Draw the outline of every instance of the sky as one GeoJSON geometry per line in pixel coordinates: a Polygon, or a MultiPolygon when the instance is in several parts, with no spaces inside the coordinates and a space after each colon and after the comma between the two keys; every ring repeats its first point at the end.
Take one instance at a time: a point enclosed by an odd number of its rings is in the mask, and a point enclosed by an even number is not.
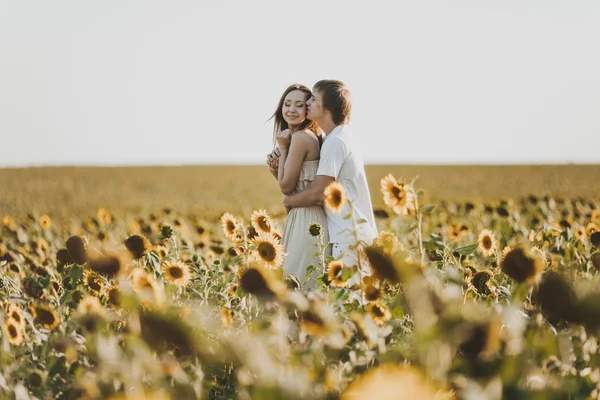
{"type": "Polygon", "coordinates": [[[507,164],[600,163],[600,2],[593,0],[565,1],[548,0],[314,1],[135,0],[57,1],[0,0],[0,167],[60,165],[140,165],[263,164],[272,146],[272,122],[268,122],[284,89],[293,82],[311,86],[320,79],[339,79],[349,87],[353,98],[352,128],[367,164],[507,164]]]}

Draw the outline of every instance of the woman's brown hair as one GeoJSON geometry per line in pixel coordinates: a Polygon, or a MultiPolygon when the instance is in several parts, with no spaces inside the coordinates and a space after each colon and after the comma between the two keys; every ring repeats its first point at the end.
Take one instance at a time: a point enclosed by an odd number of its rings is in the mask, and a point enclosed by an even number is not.
{"type": "MultiPolygon", "coordinates": [[[[273,136],[273,143],[275,148],[276,142],[276,135],[281,131],[289,128],[288,124],[284,119],[282,110],[286,96],[291,92],[295,90],[298,90],[302,92],[306,95],[305,101],[311,97],[312,93],[309,88],[301,84],[292,84],[285,90],[280,99],[277,107],[273,115],[269,120],[274,119],[273,136]]],[[[303,130],[307,129],[313,132],[320,138],[319,130],[317,124],[313,121],[306,118],[301,124],[299,129],[303,130]]]]}

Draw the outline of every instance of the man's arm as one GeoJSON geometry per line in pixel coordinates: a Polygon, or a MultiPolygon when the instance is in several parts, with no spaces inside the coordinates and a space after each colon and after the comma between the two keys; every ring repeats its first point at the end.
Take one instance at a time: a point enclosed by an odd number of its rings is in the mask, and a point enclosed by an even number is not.
{"type": "Polygon", "coordinates": [[[333,177],[324,175],[317,175],[314,181],[305,189],[293,195],[285,195],[283,201],[285,207],[288,208],[304,207],[308,206],[321,204],[325,196],[323,195],[324,190],[329,184],[335,180],[333,177]]]}

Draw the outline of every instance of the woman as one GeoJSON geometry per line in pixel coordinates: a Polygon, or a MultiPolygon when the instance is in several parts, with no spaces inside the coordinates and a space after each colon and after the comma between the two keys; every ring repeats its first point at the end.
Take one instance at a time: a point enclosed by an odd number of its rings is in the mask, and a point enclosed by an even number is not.
{"type": "MultiPolygon", "coordinates": [[[[318,167],[322,138],[319,129],[313,121],[306,119],[306,101],[311,97],[311,91],[304,85],[294,84],[287,88],[281,97],[277,108],[272,117],[274,121],[274,145],[278,144],[278,148],[268,156],[267,163],[271,171],[278,181],[282,194],[292,194],[306,188],[315,178],[318,167]]],[[[285,275],[293,274],[303,283],[306,279],[306,270],[309,265],[319,266],[321,262],[319,257],[312,257],[317,250],[318,237],[314,237],[309,234],[309,228],[312,223],[318,223],[322,228],[324,244],[329,241],[325,214],[322,205],[290,209],[285,224],[282,240],[286,254],[283,267],[285,275]]],[[[311,280],[304,285],[304,289],[314,287],[316,273],[311,280]]],[[[329,245],[326,250],[325,258],[331,253],[329,245]]]]}

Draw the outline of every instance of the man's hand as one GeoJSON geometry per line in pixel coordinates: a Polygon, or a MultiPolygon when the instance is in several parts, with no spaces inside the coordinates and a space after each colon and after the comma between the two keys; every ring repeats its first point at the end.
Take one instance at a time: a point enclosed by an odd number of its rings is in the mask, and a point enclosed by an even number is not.
{"type": "Polygon", "coordinates": [[[291,141],[291,132],[289,129],[285,129],[280,132],[276,135],[276,139],[278,143],[280,148],[285,149],[289,148],[291,141]]]}

